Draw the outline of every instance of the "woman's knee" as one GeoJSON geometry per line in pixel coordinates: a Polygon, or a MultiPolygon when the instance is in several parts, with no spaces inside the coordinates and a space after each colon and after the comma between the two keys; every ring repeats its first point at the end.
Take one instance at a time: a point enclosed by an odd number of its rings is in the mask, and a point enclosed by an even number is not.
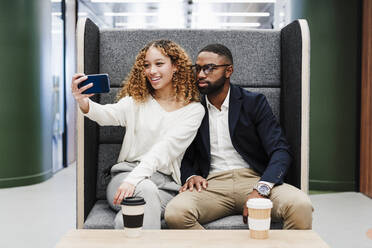
{"type": "Polygon", "coordinates": [[[158,188],[152,181],[148,179],[145,179],[138,183],[135,189],[135,195],[142,196],[142,197],[151,196],[155,196],[156,194],[157,198],[159,196],[159,192],[158,188]]]}
{"type": "Polygon", "coordinates": [[[115,210],[115,211],[119,211],[120,210],[120,206],[119,205],[115,205],[113,204],[114,196],[115,196],[118,189],[118,188],[123,181],[127,175],[129,173],[120,173],[112,178],[107,186],[106,191],[106,197],[107,201],[111,208],[115,210]]]}

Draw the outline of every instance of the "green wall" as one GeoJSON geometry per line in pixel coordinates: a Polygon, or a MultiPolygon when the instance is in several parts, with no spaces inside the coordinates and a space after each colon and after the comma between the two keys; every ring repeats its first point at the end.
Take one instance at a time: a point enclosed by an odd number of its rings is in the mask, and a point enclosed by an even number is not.
{"type": "Polygon", "coordinates": [[[50,67],[50,36],[51,32],[50,21],[50,0],[45,0],[2,1],[0,11],[0,91],[0,187],[8,187],[26,185],[40,182],[52,176],[51,121],[51,99],[52,93],[49,79],[50,67]]]}
{"type": "Polygon", "coordinates": [[[292,0],[293,19],[306,18],[309,24],[311,40],[311,70],[310,139],[310,190],[317,190],[352,191],[356,190],[359,164],[359,98],[360,84],[359,77],[360,71],[359,67],[360,55],[360,1],[352,0],[348,1],[330,0],[292,0]]]}

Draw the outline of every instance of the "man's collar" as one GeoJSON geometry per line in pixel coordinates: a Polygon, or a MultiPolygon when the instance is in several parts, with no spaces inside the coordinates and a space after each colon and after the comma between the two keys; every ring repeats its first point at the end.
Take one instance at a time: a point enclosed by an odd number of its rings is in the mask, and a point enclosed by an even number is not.
{"type": "MultiPolygon", "coordinates": [[[[226,96],[222,105],[221,104],[221,109],[224,108],[228,109],[229,108],[229,104],[230,94],[231,85],[230,84],[228,92],[226,96]]],[[[206,105],[209,110],[212,106],[215,108],[217,108],[208,100],[208,96],[206,95],[205,94],[206,105]]]]}

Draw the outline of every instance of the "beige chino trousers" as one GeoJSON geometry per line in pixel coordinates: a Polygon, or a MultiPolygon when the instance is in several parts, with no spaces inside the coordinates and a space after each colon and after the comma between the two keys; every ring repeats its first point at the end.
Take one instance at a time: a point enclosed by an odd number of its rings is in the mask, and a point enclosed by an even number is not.
{"type": "MultiPolygon", "coordinates": [[[[260,175],[251,169],[243,168],[210,174],[207,178],[208,184],[207,189],[199,192],[195,189],[191,192],[189,190],[179,194],[168,203],[165,212],[165,217],[168,227],[180,229],[204,229],[202,225],[223,217],[235,214],[242,214],[249,193],[251,193],[255,184],[260,180],[260,175]]],[[[273,203],[273,208],[271,214],[273,219],[282,219],[284,224],[283,229],[312,229],[312,214],[313,208],[310,200],[307,194],[292,185],[287,184],[283,184],[274,187],[271,192],[270,199],[273,203]]]]}

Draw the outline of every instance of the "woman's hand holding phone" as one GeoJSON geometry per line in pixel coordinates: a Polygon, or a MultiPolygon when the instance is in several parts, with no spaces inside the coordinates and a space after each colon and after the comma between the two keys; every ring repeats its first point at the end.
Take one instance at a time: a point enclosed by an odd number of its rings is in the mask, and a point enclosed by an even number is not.
{"type": "Polygon", "coordinates": [[[79,89],[78,85],[89,78],[84,74],[82,73],[76,73],[72,78],[72,82],[71,87],[72,93],[76,101],[78,102],[79,106],[83,113],[88,113],[89,111],[89,102],[88,98],[94,95],[94,93],[90,94],[82,94],[84,91],[92,87],[93,87],[93,83],[88,84],[84,86],[79,89]]]}

